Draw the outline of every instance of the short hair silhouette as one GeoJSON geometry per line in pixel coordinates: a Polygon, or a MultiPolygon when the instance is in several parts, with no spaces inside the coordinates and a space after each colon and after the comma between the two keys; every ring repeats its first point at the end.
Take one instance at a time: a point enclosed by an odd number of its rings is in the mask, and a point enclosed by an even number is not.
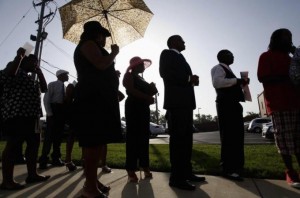
{"type": "Polygon", "coordinates": [[[167,41],[167,45],[170,49],[171,48],[173,47],[175,42],[182,37],[179,35],[172,35],[172,37],[171,35],[167,41]]]}
{"type": "Polygon", "coordinates": [[[217,55],[217,58],[219,62],[220,62],[224,61],[224,58],[229,55],[232,55],[232,52],[228,51],[230,50],[224,49],[220,51],[219,51],[217,55]]]}

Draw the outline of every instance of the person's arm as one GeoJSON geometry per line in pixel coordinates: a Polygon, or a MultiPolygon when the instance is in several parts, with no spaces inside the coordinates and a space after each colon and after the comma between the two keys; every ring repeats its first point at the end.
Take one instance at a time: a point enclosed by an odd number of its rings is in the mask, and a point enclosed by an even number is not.
{"type": "Polygon", "coordinates": [[[74,85],[70,83],[66,88],[65,97],[64,99],[65,103],[70,104],[72,102],[74,93],[75,86],[74,85]]]}
{"type": "Polygon", "coordinates": [[[119,47],[116,45],[112,45],[111,48],[111,53],[107,56],[103,56],[101,52],[98,47],[94,41],[89,40],[82,44],[82,45],[80,49],[83,54],[87,59],[90,62],[97,68],[101,70],[104,70],[110,66],[113,62],[115,58],[119,52],[119,47]]]}
{"type": "Polygon", "coordinates": [[[35,69],[35,73],[36,73],[38,78],[41,91],[43,93],[47,92],[47,83],[42,71],[41,71],[40,67],[38,67],[35,69]]]}
{"type": "Polygon", "coordinates": [[[153,104],[154,102],[154,98],[151,96],[147,95],[144,93],[140,91],[134,87],[134,83],[133,78],[131,73],[127,72],[128,73],[125,73],[123,81],[123,85],[126,89],[128,93],[132,94],[133,96],[141,99],[145,101],[150,104],[153,104]]]}
{"type": "Polygon", "coordinates": [[[5,74],[11,76],[16,75],[17,72],[24,56],[25,56],[25,51],[27,51],[23,48],[19,48],[17,51],[17,54],[13,61],[8,63],[5,69],[3,70],[5,74]]]}
{"type": "Polygon", "coordinates": [[[45,109],[47,116],[52,116],[53,114],[51,107],[51,103],[50,99],[52,91],[52,87],[51,84],[49,84],[47,92],[44,95],[44,96],[43,100],[45,109]]]}
{"type": "Polygon", "coordinates": [[[214,88],[218,89],[219,88],[223,88],[230,87],[238,83],[238,82],[237,78],[226,78],[226,73],[222,67],[220,66],[215,66],[211,71],[212,81],[214,88]]]}
{"type": "Polygon", "coordinates": [[[118,91],[118,99],[120,103],[125,97],[125,95],[120,91],[118,91]]]}

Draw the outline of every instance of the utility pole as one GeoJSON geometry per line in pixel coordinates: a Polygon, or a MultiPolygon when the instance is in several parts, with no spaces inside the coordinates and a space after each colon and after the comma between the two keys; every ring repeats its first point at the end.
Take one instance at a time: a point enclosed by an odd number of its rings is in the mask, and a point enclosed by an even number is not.
{"type": "Polygon", "coordinates": [[[198,115],[199,125],[200,123],[200,113],[199,109],[200,109],[202,108],[198,108],[198,115]]]}
{"type": "MultiPolygon", "coordinates": [[[[44,19],[49,17],[50,16],[54,14],[52,12],[45,16],[44,17],[45,7],[47,2],[54,1],[52,0],[41,0],[41,2],[37,4],[34,4],[34,6],[41,6],[41,10],[39,18],[35,23],[39,23],[38,24],[37,36],[31,35],[31,40],[36,41],[36,42],[35,48],[34,55],[38,57],[39,63],[40,65],[41,56],[42,44],[44,39],[46,39],[47,35],[47,34],[44,30],[43,25],[44,19]]],[[[35,79],[35,74],[34,77],[35,79]]]]}
{"type": "Polygon", "coordinates": [[[156,124],[159,124],[159,118],[158,107],[158,103],[157,96],[160,94],[158,93],[156,94],[155,95],[156,109],[156,124]]]}

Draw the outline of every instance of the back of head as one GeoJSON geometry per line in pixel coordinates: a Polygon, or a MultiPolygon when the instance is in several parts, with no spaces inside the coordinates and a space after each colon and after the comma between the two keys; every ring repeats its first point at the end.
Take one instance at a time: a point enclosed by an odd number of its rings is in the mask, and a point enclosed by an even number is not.
{"type": "Polygon", "coordinates": [[[169,49],[174,48],[175,44],[176,44],[177,40],[181,38],[179,35],[173,35],[169,37],[167,41],[167,45],[169,49]]]}
{"type": "Polygon", "coordinates": [[[100,34],[105,35],[103,36],[107,37],[111,36],[110,32],[105,28],[97,21],[89,21],[85,23],[83,27],[84,31],[81,36],[81,40],[94,39],[100,34]]]}
{"type": "Polygon", "coordinates": [[[292,36],[291,32],[287,29],[283,28],[279,29],[278,29],[273,32],[270,39],[269,48],[271,50],[276,50],[286,52],[288,52],[290,48],[292,45],[292,36]]]}
{"type": "Polygon", "coordinates": [[[225,59],[228,55],[232,54],[229,50],[225,49],[221,50],[220,50],[217,55],[217,57],[218,61],[222,63],[222,61],[223,63],[225,59]]]}

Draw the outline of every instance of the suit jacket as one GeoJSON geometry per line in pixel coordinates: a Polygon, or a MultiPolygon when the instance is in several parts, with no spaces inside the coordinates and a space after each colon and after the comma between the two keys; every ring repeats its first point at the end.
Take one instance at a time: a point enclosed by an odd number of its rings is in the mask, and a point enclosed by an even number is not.
{"type": "Polygon", "coordinates": [[[186,61],[182,54],[178,54],[178,53],[172,50],[163,50],[160,56],[160,63],[159,68],[160,76],[163,78],[165,90],[164,91],[164,109],[185,108],[195,109],[196,107],[194,89],[191,83],[189,83],[189,76],[193,74],[189,65],[186,61]]]}

